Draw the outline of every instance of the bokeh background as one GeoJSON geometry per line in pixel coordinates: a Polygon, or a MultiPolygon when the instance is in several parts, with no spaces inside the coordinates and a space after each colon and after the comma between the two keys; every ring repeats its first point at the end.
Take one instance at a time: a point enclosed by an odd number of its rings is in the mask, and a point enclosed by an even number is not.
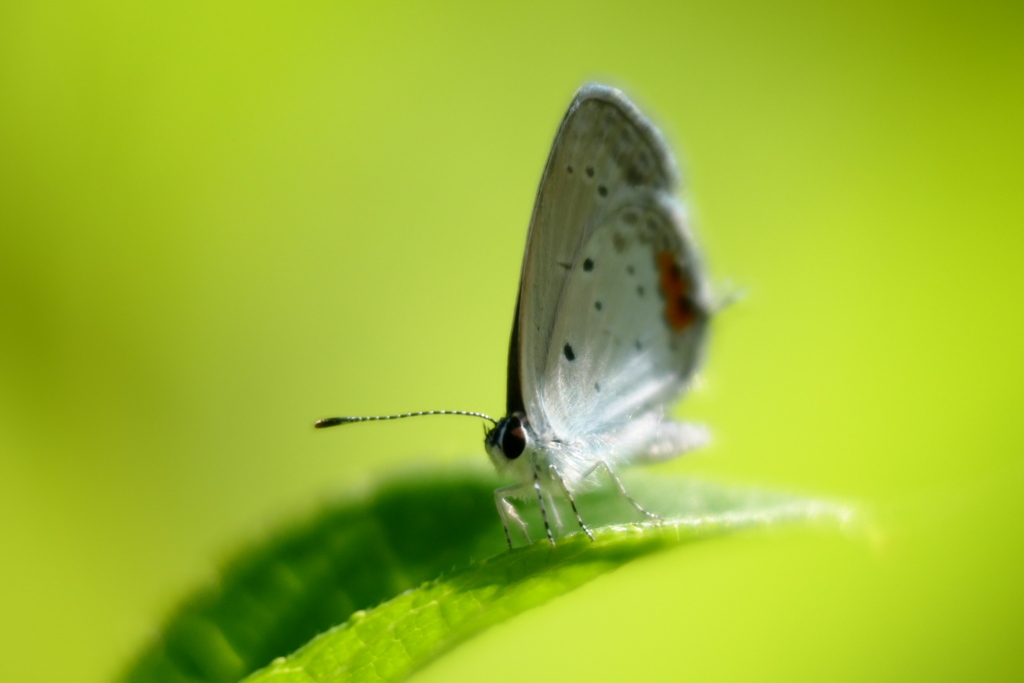
{"type": "Polygon", "coordinates": [[[488,632],[431,665],[418,680],[618,680],[624,678],[815,680],[1001,679],[1024,675],[1024,476],[1021,339],[1024,102],[1022,4],[1014,2],[523,2],[510,4],[295,2],[12,2],[0,6],[0,632],[4,681],[101,681],[116,674],[182,596],[210,577],[228,553],[323,501],[415,464],[484,458],[478,425],[452,418],[313,432],[315,417],[439,408],[503,410],[506,347],[528,217],[553,133],[576,87],[590,79],[623,87],[665,131],[687,174],[686,196],[715,279],[745,287],[748,297],[719,320],[703,387],[679,411],[713,427],[717,444],[664,471],[861,502],[878,523],[868,542],[812,532],[716,540],[647,558],[488,632]]]}

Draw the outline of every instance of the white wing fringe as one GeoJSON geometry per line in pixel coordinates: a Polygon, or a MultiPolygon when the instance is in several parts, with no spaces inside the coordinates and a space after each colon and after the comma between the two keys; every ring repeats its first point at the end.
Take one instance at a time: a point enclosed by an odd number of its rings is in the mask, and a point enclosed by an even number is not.
{"type": "Polygon", "coordinates": [[[661,462],[673,459],[689,451],[708,445],[711,441],[711,434],[709,429],[704,425],[663,420],[657,426],[644,451],[637,454],[633,462],[643,464],[661,462]]]}

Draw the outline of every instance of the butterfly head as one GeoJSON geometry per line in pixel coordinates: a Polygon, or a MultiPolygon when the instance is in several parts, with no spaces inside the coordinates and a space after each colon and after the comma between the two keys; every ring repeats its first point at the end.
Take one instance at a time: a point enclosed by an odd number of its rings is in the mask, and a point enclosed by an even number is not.
{"type": "Polygon", "coordinates": [[[510,463],[520,457],[531,443],[526,426],[526,419],[524,414],[516,412],[499,420],[494,427],[487,432],[485,439],[485,445],[487,452],[498,471],[502,472],[508,467],[510,463]]]}

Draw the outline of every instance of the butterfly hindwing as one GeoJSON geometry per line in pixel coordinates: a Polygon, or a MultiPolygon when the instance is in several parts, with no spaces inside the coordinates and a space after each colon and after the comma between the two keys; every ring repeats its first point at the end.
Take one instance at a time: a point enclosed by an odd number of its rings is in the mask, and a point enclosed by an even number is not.
{"type": "MultiPolygon", "coordinates": [[[[680,395],[701,361],[706,338],[710,295],[697,252],[687,231],[681,209],[675,201],[657,192],[625,188],[575,257],[562,293],[542,382],[540,400],[552,437],[562,442],[592,443],[604,459],[618,460],[640,455],[630,449],[647,447],[646,434],[653,440],[665,409],[680,395]]],[[[586,461],[586,445],[578,455],[586,461]]]]}

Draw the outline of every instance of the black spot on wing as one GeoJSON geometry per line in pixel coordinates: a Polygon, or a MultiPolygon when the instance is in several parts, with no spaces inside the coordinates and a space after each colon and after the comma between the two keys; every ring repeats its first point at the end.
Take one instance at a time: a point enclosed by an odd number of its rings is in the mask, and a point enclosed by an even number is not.
{"type": "Polygon", "coordinates": [[[575,354],[573,349],[570,344],[566,343],[563,348],[563,353],[566,359],[571,362],[575,360],[575,354]]]}
{"type": "Polygon", "coordinates": [[[594,176],[594,168],[591,166],[587,166],[585,170],[586,174],[589,178],[593,178],[594,176]]]}
{"type": "Polygon", "coordinates": [[[637,288],[637,293],[640,298],[644,297],[645,293],[645,288],[641,285],[640,284],[637,288]]]}
{"type": "Polygon", "coordinates": [[[603,305],[601,301],[595,301],[594,307],[595,306],[596,311],[600,311],[603,309],[603,305]]]}
{"type": "Polygon", "coordinates": [[[608,193],[607,187],[603,185],[599,185],[597,189],[598,194],[602,197],[607,197],[608,193]]]}
{"type": "Polygon", "coordinates": [[[584,259],[583,266],[584,270],[588,272],[592,271],[594,267],[594,262],[591,258],[584,259]]]}

